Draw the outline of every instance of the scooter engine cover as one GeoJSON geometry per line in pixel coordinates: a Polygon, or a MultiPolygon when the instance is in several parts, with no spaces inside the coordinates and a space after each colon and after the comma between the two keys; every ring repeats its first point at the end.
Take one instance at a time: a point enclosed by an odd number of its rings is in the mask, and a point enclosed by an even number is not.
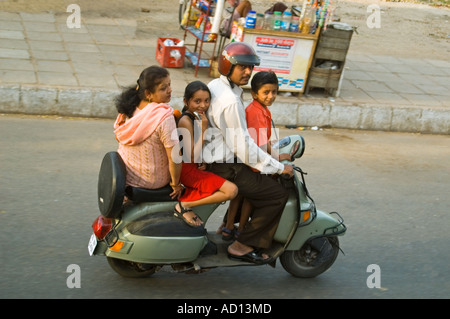
{"type": "Polygon", "coordinates": [[[119,154],[116,152],[109,152],[104,157],[100,169],[98,181],[98,201],[99,209],[102,215],[109,218],[115,218],[119,217],[122,207],[125,194],[126,170],[125,165],[119,154]]]}
{"type": "Polygon", "coordinates": [[[128,224],[127,227],[128,231],[132,234],[143,236],[156,237],[201,237],[206,235],[206,230],[203,226],[193,227],[188,225],[180,219],[174,217],[173,212],[156,212],[144,216],[128,224]]]}

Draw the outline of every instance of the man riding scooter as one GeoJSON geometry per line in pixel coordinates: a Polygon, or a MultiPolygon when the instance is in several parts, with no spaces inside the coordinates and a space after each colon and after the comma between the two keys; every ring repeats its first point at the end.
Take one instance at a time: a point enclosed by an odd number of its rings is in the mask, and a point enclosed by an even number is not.
{"type": "Polygon", "coordinates": [[[228,247],[228,256],[232,259],[245,261],[260,264],[270,262],[271,258],[259,251],[270,247],[282,213],[288,198],[288,192],[284,187],[267,174],[282,174],[293,175],[293,167],[279,162],[264,151],[255,143],[248,133],[245,116],[245,109],[242,99],[243,90],[240,86],[245,85],[249,82],[254,65],[259,65],[260,61],[252,47],[245,43],[235,42],[226,45],[220,56],[218,69],[221,76],[208,84],[212,97],[211,103],[207,115],[214,134],[206,134],[205,139],[205,147],[203,153],[203,160],[208,163],[208,170],[233,182],[238,186],[239,193],[249,201],[254,209],[251,221],[240,234],[238,239],[228,247]],[[250,168],[254,168],[261,172],[255,172],[250,168]]]}

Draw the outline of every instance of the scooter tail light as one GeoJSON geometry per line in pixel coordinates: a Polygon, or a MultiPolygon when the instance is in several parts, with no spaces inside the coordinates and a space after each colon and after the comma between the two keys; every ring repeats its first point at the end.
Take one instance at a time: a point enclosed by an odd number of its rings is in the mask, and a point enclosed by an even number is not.
{"type": "Polygon", "coordinates": [[[95,220],[92,225],[93,231],[96,236],[98,240],[103,240],[110,231],[112,227],[113,223],[112,224],[112,219],[104,217],[105,216],[99,215],[95,220]]]}

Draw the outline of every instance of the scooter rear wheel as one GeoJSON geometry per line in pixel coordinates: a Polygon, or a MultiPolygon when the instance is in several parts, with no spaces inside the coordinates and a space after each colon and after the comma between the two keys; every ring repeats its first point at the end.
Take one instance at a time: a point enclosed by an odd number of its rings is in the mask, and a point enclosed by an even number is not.
{"type": "Polygon", "coordinates": [[[119,259],[115,258],[107,257],[107,260],[112,269],[120,275],[124,277],[139,278],[151,276],[155,273],[157,269],[157,265],[138,263],[119,259]]]}
{"type": "Polygon", "coordinates": [[[280,261],[284,269],[292,275],[301,278],[311,278],[315,277],[329,269],[336,259],[339,252],[339,242],[337,236],[331,237],[323,237],[312,239],[305,243],[301,249],[294,251],[285,251],[280,257],[280,261]]]}

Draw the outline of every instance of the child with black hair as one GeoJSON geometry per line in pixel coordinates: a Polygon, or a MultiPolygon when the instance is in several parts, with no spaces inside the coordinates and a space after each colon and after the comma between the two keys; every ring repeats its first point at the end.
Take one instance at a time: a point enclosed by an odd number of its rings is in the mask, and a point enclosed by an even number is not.
{"type": "MultiPolygon", "coordinates": [[[[251,92],[253,100],[247,107],[245,111],[248,130],[250,135],[258,145],[263,148],[266,152],[274,156],[278,156],[276,154],[272,154],[272,150],[270,141],[272,122],[271,113],[268,107],[272,105],[275,100],[278,93],[278,79],[276,75],[273,71],[262,71],[255,74],[251,82],[251,92]]],[[[290,160],[289,154],[280,154],[278,159],[279,161],[290,160]]]]}
{"type": "MultiPolygon", "coordinates": [[[[206,116],[206,112],[210,106],[211,94],[207,85],[200,81],[195,81],[188,84],[185,89],[184,98],[184,107],[180,116],[177,120],[178,132],[181,137],[181,141],[183,154],[183,160],[180,181],[186,188],[184,193],[179,199],[178,205],[181,211],[175,211],[175,215],[184,219],[183,214],[191,212],[193,215],[192,208],[197,206],[222,202],[233,199],[237,194],[238,190],[235,184],[211,172],[205,170],[205,165],[198,160],[196,156],[202,149],[204,140],[203,136],[208,125],[208,120],[206,116]]],[[[191,220],[186,221],[196,227],[204,223],[195,215],[191,220]]]]}

